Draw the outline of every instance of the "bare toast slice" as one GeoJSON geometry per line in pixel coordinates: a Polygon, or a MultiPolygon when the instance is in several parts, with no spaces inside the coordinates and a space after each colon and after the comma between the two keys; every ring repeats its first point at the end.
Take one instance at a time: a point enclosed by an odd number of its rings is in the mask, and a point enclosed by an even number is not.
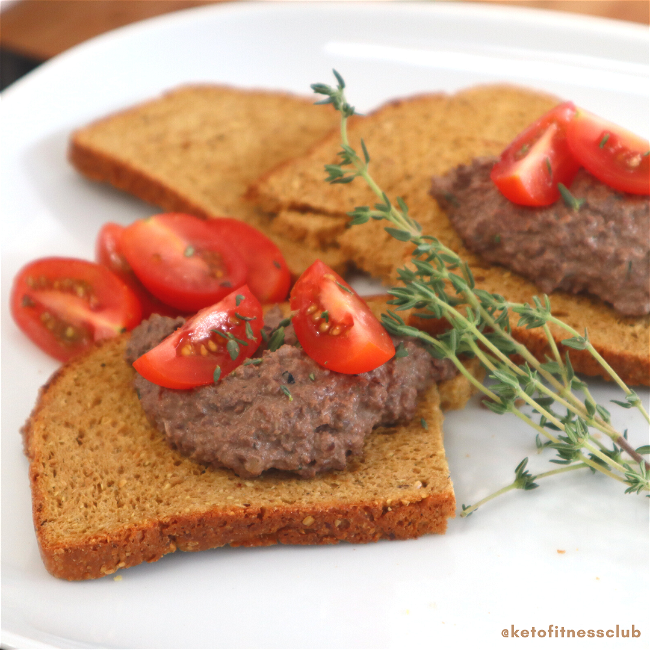
{"type": "MultiPolygon", "coordinates": [[[[559,99],[531,90],[501,85],[473,87],[453,95],[433,94],[390,102],[366,117],[350,120],[348,132],[352,145],[359,150],[360,140],[364,139],[371,157],[370,172],[390,198],[402,197],[408,206],[410,215],[420,222],[425,233],[435,236],[470,263],[479,288],[503,295],[515,302],[529,302],[540,292],[534,284],[504,268],[488,264],[466,249],[446,215],[429,195],[431,178],[477,156],[498,154],[520,131],[542,114],[558,103],[559,99]]],[[[409,260],[410,251],[384,231],[385,222],[374,222],[341,231],[341,223],[347,213],[360,205],[375,205],[377,198],[360,179],[345,185],[329,185],[323,182],[325,164],[338,164],[339,133],[332,133],[303,156],[283,163],[253,184],[246,195],[263,209],[278,214],[278,225],[286,223],[286,230],[330,246],[334,241],[355,265],[389,284],[395,282],[397,269],[409,260]],[[309,223],[301,231],[294,226],[296,211],[309,223]]],[[[586,328],[595,347],[626,382],[633,385],[650,384],[650,317],[623,317],[600,300],[587,296],[556,292],[551,297],[553,312],[580,333],[586,328]]],[[[540,358],[550,353],[543,332],[517,327],[515,316],[511,322],[515,336],[540,358]]],[[[569,350],[575,369],[585,374],[607,376],[599,364],[586,352],[569,350]]],[[[557,342],[571,336],[555,328],[552,332],[557,342]]]]}
{"type": "Polygon", "coordinates": [[[80,172],[91,179],[109,183],[167,211],[182,211],[205,217],[229,216],[241,219],[263,231],[281,248],[293,273],[297,276],[319,256],[332,267],[341,270],[345,268],[345,259],[335,244],[323,252],[272,229],[269,218],[241,198],[248,185],[260,175],[284,160],[303,154],[314,142],[323,137],[336,126],[336,118],[332,111],[315,109],[310,100],[279,92],[246,90],[210,85],[198,85],[179,88],[153,100],[97,121],[75,132],[70,141],[69,159],[80,172]]]}
{"type": "MultiPolygon", "coordinates": [[[[462,408],[472,393],[471,385],[462,375],[433,387],[421,402],[418,413],[409,425],[375,430],[366,442],[363,459],[351,461],[348,469],[307,480],[282,472],[269,472],[256,479],[241,479],[229,470],[209,470],[172,449],[161,434],[150,426],[132,386],[133,370],[123,358],[129,334],[102,344],[61,368],[42,389],[37,405],[23,429],[25,452],[29,459],[35,529],[43,561],[52,575],[69,580],[96,578],[145,561],[152,562],[175,550],[195,551],[222,546],[258,546],[276,544],[326,544],[412,538],[428,533],[444,533],[448,518],[455,516],[455,499],[443,448],[441,408],[462,408]]],[[[476,376],[482,375],[475,361],[468,366],[476,376]]],[[[378,299],[372,306],[380,310],[386,302],[378,299]]]]}

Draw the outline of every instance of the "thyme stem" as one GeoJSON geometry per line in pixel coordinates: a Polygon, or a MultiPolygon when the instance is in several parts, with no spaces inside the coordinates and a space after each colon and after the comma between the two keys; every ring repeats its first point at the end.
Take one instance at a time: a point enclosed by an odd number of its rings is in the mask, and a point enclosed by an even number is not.
{"type": "Polygon", "coordinates": [[[395,313],[390,311],[381,317],[391,333],[417,337],[428,345],[433,355],[449,359],[470,383],[487,396],[486,406],[498,413],[510,412],[549,440],[542,447],[549,446],[556,450],[563,467],[532,477],[525,469],[527,458],[515,470],[515,482],[469,507],[463,509],[463,517],[491,499],[515,488],[532,489],[537,486],[532,480],[583,467],[589,467],[627,485],[626,493],[650,491],[650,465],[611,424],[609,412],[595,402],[586,384],[575,377],[568,355],[565,364],[549,325],[555,325],[570,333],[574,338],[561,341],[565,346],[589,351],[624,392],[627,402],[615,402],[625,407],[636,407],[649,423],[650,418],[637,395],[631,391],[592,345],[586,334],[582,337],[570,327],[552,315],[549,298],[533,298],[534,306],[509,302],[499,295],[476,289],[470,268],[457,254],[434,237],[424,234],[418,222],[411,218],[403,201],[397,197],[398,210],[369,173],[369,156],[362,139],[363,160],[350,145],[347,122],[355,110],[345,100],[343,78],[335,71],[338,87],[316,84],[312,86],[315,92],[326,97],[321,103],[331,103],[341,113],[341,165],[326,165],[329,183],[348,183],[360,176],[380,201],[374,208],[360,207],[349,213],[354,225],[365,223],[370,219],[389,221],[395,228],[384,229],[394,238],[414,246],[411,262],[415,270],[405,267],[398,270],[402,287],[395,287],[388,291],[394,298],[389,304],[396,305],[395,313]],[[520,314],[519,326],[542,328],[552,354],[548,363],[542,363],[511,334],[509,312],[520,314]],[[436,338],[406,324],[397,312],[413,308],[424,311],[417,315],[447,319],[452,329],[436,338]],[[467,370],[457,355],[468,353],[477,357],[496,382],[487,388],[467,370]],[[591,428],[601,431],[614,441],[614,450],[609,450],[589,433],[591,428]],[[515,402],[520,399],[540,416],[539,424],[520,410],[515,402]],[[638,463],[638,470],[621,458],[622,449],[638,463]],[[566,416],[559,416],[549,407],[553,404],[566,408],[566,416]],[[525,360],[520,367],[511,359],[515,353],[525,360]],[[584,404],[572,390],[578,389],[584,394],[584,404]],[[451,287],[456,293],[455,298],[448,293],[451,287]]]}
{"type": "MultiPolygon", "coordinates": [[[[472,506],[464,508],[460,515],[462,517],[467,517],[473,512],[481,506],[495,498],[512,490],[520,488],[516,480],[510,484],[491,494],[472,505],[472,506]]],[[[588,466],[583,463],[576,463],[571,465],[566,466],[535,475],[532,479],[536,480],[563,473],[585,468],[588,466]]]]}

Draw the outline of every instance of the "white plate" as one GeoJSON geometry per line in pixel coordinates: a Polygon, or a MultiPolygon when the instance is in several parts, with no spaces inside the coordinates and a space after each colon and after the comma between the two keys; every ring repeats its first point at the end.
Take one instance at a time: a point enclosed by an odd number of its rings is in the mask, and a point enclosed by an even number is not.
{"type": "MultiPolygon", "coordinates": [[[[57,365],[27,342],[12,323],[7,308],[10,282],[20,265],[36,257],[55,254],[92,258],[93,239],[103,221],[126,222],[149,213],[151,208],[117,192],[82,180],[65,161],[66,140],[72,128],[186,81],[208,81],[309,93],[310,82],[331,82],[334,67],[347,79],[350,101],[362,111],[390,98],[420,91],[453,90],[480,82],[508,81],[552,91],[648,136],[648,32],[641,26],[549,13],[458,4],[324,4],[239,4],[188,10],[118,30],[59,56],[7,90],[2,101],[2,620],[4,645],[42,647],[426,647],[497,646],[505,629],[516,628],[641,629],[644,638],[650,634],[648,622],[648,500],[623,494],[620,486],[594,475],[549,478],[538,491],[510,493],[468,519],[452,520],[447,534],[413,541],[315,548],[222,549],[196,554],[176,554],[123,572],[123,577],[69,584],[49,576],[41,563],[32,527],[27,468],[18,433],[44,382],[57,365]]],[[[510,481],[517,461],[535,452],[534,436],[509,419],[493,416],[475,404],[445,420],[447,451],[459,503],[470,503],[510,481]]],[[[618,425],[628,428],[636,445],[643,444],[646,429],[633,412],[617,413],[618,425]]],[[[605,400],[616,394],[599,384],[594,390],[605,400]]],[[[532,468],[548,468],[545,458],[535,457],[532,468]]]]}

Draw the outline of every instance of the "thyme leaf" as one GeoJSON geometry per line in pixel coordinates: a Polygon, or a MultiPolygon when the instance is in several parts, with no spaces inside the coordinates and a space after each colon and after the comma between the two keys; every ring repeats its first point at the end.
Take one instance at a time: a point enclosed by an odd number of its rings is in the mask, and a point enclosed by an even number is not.
{"type": "Polygon", "coordinates": [[[578,198],[574,197],[566,186],[559,182],[557,186],[563,200],[567,206],[574,211],[579,211],[582,206],[585,202],[585,198],[578,198]]]}
{"type": "Polygon", "coordinates": [[[240,353],[239,343],[234,339],[230,339],[226,346],[229,355],[233,361],[236,360],[240,353]]]}

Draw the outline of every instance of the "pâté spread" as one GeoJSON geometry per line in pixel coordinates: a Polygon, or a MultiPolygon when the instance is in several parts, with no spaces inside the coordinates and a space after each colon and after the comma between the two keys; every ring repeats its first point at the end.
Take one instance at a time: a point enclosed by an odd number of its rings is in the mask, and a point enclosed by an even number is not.
{"type": "Polygon", "coordinates": [[[496,161],[493,157],[483,157],[453,169],[445,176],[432,179],[431,194],[448,215],[452,224],[468,248],[489,262],[502,265],[533,281],[546,293],[561,290],[573,293],[586,292],[598,297],[625,316],[642,316],[650,313],[650,203],[647,196],[632,194],[613,190],[583,169],[578,172],[569,190],[577,202],[571,205],[562,199],[546,207],[532,207],[517,205],[504,197],[490,180],[490,173],[496,161]]]}
{"type": "MultiPolygon", "coordinates": [[[[293,472],[304,478],[312,477],[318,472],[345,468],[348,457],[362,455],[364,439],[376,426],[396,424],[413,418],[419,396],[436,381],[450,378],[457,373],[451,362],[435,359],[419,344],[406,340],[402,342],[406,355],[393,358],[370,372],[352,375],[327,370],[309,358],[297,343],[292,326],[285,329],[285,343],[274,351],[260,348],[255,357],[218,382],[188,390],[178,390],[161,387],[136,374],[135,385],[142,407],[150,420],[166,437],[170,444],[195,461],[217,468],[228,467],[241,477],[254,477],[271,468],[293,472]]],[[[183,324],[183,319],[172,319],[155,315],[133,330],[126,355],[130,364],[183,324]]],[[[265,327],[267,331],[274,329],[283,318],[278,308],[267,312],[265,327]]]]}

